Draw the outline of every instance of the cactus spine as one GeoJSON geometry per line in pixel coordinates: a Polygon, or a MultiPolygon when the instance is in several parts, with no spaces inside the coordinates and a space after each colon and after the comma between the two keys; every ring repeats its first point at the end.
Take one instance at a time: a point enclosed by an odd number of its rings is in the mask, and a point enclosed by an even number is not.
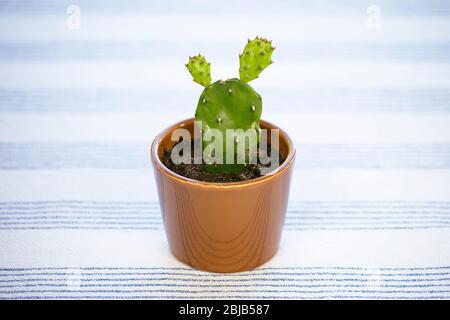
{"type": "MultiPolygon", "coordinates": [[[[258,137],[260,127],[259,123],[262,110],[262,101],[261,97],[247,82],[257,78],[261,71],[272,63],[271,57],[274,49],[270,41],[257,37],[253,40],[249,40],[244,49],[242,54],[239,55],[240,67],[239,69],[240,79],[234,78],[223,81],[219,80],[211,84],[210,65],[201,54],[190,58],[187,67],[193,77],[194,81],[205,87],[199,99],[195,115],[196,121],[201,121],[203,129],[207,130],[212,128],[220,130],[225,138],[227,129],[241,129],[245,131],[249,129],[254,129],[258,137]]],[[[241,164],[208,164],[207,169],[209,172],[238,174],[242,172],[245,166],[241,164]]],[[[236,151],[239,143],[245,143],[245,141],[234,141],[236,151]]],[[[208,144],[203,141],[203,149],[208,144]]],[[[224,158],[226,149],[224,145],[224,158]]]]}

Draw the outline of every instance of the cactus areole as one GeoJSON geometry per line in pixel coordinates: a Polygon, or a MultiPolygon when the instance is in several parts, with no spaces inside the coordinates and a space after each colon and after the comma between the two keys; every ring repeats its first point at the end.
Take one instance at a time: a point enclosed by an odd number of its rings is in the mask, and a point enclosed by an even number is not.
{"type": "MultiPolygon", "coordinates": [[[[206,137],[210,129],[219,129],[225,138],[227,134],[227,129],[248,131],[249,129],[255,131],[255,137],[259,138],[260,126],[260,120],[262,109],[262,98],[247,82],[257,78],[264,69],[273,63],[271,59],[274,48],[271,41],[257,37],[253,40],[249,40],[239,58],[240,65],[239,72],[239,77],[226,80],[221,80],[211,83],[210,65],[203,56],[199,55],[190,58],[186,65],[195,82],[205,87],[199,99],[195,114],[196,122],[201,124],[202,142],[202,147],[204,151],[211,142],[206,137]]],[[[244,169],[246,164],[231,164],[222,160],[222,163],[213,162],[207,163],[206,170],[212,173],[240,174],[244,169]]],[[[244,150],[246,159],[248,159],[248,149],[239,147],[239,143],[246,143],[235,137],[233,141],[233,146],[227,146],[228,140],[223,142],[223,158],[227,158],[227,152],[233,152],[233,157],[238,157],[239,150],[244,150]]]]}

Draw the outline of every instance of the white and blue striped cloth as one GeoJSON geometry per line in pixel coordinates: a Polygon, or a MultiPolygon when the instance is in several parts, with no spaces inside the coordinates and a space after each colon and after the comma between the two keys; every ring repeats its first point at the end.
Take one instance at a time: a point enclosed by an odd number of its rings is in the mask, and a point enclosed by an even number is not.
{"type": "Polygon", "coordinates": [[[220,1],[193,0],[174,2],[152,1],[0,1],[0,299],[90,298],[187,298],[386,299],[450,299],[450,3],[446,1],[283,1],[220,1]],[[196,271],[178,262],[169,252],[164,233],[149,156],[149,146],[156,133],[168,125],[193,114],[201,87],[193,83],[184,65],[188,56],[200,52],[211,62],[213,80],[238,75],[238,55],[246,40],[258,34],[273,39],[276,47],[273,64],[252,84],[264,99],[263,118],[282,126],[295,140],[298,155],[280,252],[267,264],[250,272],[225,275],[196,271]],[[69,29],[67,24],[69,4],[80,8],[80,29],[69,29]],[[378,12],[379,29],[372,26],[373,12],[378,12]]]}

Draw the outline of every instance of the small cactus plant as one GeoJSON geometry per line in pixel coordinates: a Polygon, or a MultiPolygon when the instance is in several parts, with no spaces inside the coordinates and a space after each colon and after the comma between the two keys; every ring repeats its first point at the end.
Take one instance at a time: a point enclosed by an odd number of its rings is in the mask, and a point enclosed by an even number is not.
{"type": "MultiPolygon", "coordinates": [[[[239,58],[240,66],[239,71],[240,79],[234,78],[225,81],[221,80],[211,83],[210,65],[203,56],[199,55],[191,57],[186,65],[194,80],[205,88],[200,96],[195,114],[195,120],[201,122],[203,133],[209,129],[219,129],[225,137],[227,129],[242,130],[254,129],[259,138],[261,112],[262,112],[262,98],[247,82],[257,78],[264,69],[274,62],[271,59],[274,48],[271,41],[257,37],[253,40],[249,40],[239,58]]],[[[239,174],[244,170],[245,164],[208,163],[206,167],[208,172],[216,173],[239,174]]],[[[233,150],[237,150],[238,143],[246,143],[235,138],[233,150]]],[[[203,149],[208,144],[203,140],[203,149]]]]}

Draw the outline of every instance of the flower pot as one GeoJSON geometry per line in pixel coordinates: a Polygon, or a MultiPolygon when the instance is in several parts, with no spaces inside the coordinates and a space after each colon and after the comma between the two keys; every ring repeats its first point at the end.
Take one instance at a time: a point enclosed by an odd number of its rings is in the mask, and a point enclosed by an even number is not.
{"type": "MultiPolygon", "coordinates": [[[[176,174],[163,165],[161,160],[165,150],[169,150],[176,143],[170,140],[172,131],[178,128],[184,128],[194,133],[194,119],[188,119],[175,124],[161,132],[154,140],[151,149],[151,156],[154,169],[163,221],[169,245],[173,255],[181,261],[197,269],[214,272],[235,272],[248,270],[259,266],[274,256],[278,249],[286,213],[291,178],[295,156],[294,146],[287,134],[281,130],[279,144],[280,158],[286,159],[279,167],[265,176],[246,181],[229,183],[215,183],[192,180],[176,174]]],[[[280,129],[268,122],[261,120],[261,129],[280,129]]]]}

